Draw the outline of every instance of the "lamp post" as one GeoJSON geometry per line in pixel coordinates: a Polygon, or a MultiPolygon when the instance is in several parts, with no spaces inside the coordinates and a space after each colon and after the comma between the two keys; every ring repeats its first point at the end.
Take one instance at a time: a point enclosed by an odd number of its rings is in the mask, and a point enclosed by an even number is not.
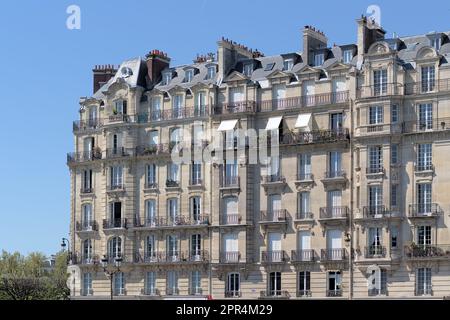
{"type": "Polygon", "coordinates": [[[115,257],[114,260],[114,265],[115,269],[111,270],[108,269],[109,260],[105,255],[101,260],[102,267],[105,274],[110,280],[110,299],[113,300],[113,283],[114,275],[120,272],[121,272],[120,267],[122,261],[122,257],[115,257]]]}
{"type": "Polygon", "coordinates": [[[68,253],[67,260],[67,264],[71,264],[72,262],[72,253],[70,249],[70,241],[66,238],[63,237],[62,240],[61,245],[62,251],[65,251],[66,245],[68,248],[68,253]]]}

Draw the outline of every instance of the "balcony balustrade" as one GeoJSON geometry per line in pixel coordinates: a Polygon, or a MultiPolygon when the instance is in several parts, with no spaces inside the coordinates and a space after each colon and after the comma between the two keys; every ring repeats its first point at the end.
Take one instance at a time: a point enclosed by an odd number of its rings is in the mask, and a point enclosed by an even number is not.
{"type": "Polygon", "coordinates": [[[343,219],[348,217],[349,212],[349,208],[346,206],[330,206],[328,207],[321,207],[320,210],[320,219],[343,219]]]}
{"type": "Polygon", "coordinates": [[[314,262],[316,258],[316,255],[314,250],[312,249],[304,249],[300,250],[292,250],[291,255],[291,261],[294,262],[314,262]]]}
{"type": "Polygon", "coordinates": [[[114,219],[104,219],[103,222],[103,229],[123,229],[127,228],[127,219],[125,218],[118,218],[114,219]]]}
{"type": "Polygon", "coordinates": [[[409,218],[426,217],[435,217],[440,215],[441,211],[441,210],[440,206],[436,203],[421,203],[417,204],[410,204],[409,207],[408,216],[409,218]]]}
{"type": "Polygon", "coordinates": [[[241,253],[238,251],[225,251],[220,254],[220,263],[239,263],[241,259],[241,253]]]}
{"type": "Polygon", "coordinates": [[[341,261],[347,259],[347,253],[345,248],[340,248],[336,249],[322,249],[321,252],[321,261],[327,262],[332,261],[341,261]]]}
{"type": "Polygon", "coordinates": [[[96,221],[94,220],[88,220],[86,221],[80,221],[82,222],[77,221],[76,224],[76,231],[79,232],[85,232],[94,231],[98,231],[98,225],[96,221]]]}
{"type": "Polygon", "coordinates": [[[365,253],[364,257],[369,259],[372,258],[385,258],[386,256],[386,247],[384,247],[379,245],[375,246],[374,245],[366,247],[365,248],[365,253]]]}
{"type": "Polygon", "coordinates": [[[270,222],[286,222],[288,217],[288,214],[286,209],[281,209],[279,210],[274,210],[264,211],[266,210],[261,211],[260,223],[261,222],[265,223],[270,222]]]}
{"type": "Polygon", "coordinates": [[[288,261],[289,258],[285,250],[273,250],[271,251],[262,251],[262,255],[261,259],[262,263],[279,263],[288,261]]]}

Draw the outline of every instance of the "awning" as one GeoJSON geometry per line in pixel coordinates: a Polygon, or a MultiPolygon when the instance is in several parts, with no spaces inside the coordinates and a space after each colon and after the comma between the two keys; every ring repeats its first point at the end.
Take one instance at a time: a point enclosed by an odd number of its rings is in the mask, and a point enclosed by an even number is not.
{"type": "Polygon", "coordinates": [[[299,115],[295,124],[295,127],[298,128],[305,128],[309,127],[309,126],[311,119],[311,113],[307,114],[303,114],[299,115]]]}
{"type": "Polygon", "coordinates": [[[237,119],[235,120],[226,120],[221,122],[217,130],[218,131],[226,131],[233,130],[235,127],[238,121],[237,119]]]}
{"type": "Polygon", "coordinates": [[[280,117],[270,117],[268,121],[265,129],[268,130],[273,130],[278,129],[282,120],[282,116],[278,116],[280,117]]]}

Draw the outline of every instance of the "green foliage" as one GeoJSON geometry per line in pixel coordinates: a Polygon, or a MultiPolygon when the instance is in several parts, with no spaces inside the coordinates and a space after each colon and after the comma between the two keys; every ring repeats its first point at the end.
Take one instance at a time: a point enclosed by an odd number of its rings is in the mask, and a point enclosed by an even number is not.
{"type": "Polygon", "coordinates": [[[9,253],[3,250],[0,257],[0,300],[59,300],[68,298],[70,291],[67,287],[66,283],[68,276],[66,271],[67,267],[67,252],[59,252],[55,257],[55,265],[51,268],[44,254],[37,252],[32,253],[27,256],[24,256],[17,252],[9,253]]]}

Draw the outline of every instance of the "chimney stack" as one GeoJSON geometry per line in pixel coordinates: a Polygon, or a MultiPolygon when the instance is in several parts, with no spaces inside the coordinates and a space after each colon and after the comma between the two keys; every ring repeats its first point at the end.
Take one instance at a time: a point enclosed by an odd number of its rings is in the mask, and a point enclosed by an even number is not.
{"type": "Polygon", "coordinates": [[[306,25],[303,30],[303,61],[310,65],[312,64],[314,58],[312,54],[313,51],[319,49],[323,48],[327,48],[327,44],[328,40],[325,34],[321,31],[316,29],[312,26],[306,25]]]}
{"type": "Polygon", "coordinates": [[[169,67],[170,63],[170,59],[166,53],[160,50],[155,49],[146,54],[147,74],[146,79],[147,83],[147,87],[150,88],[154,86],[159,80],[161,76],[161,72],[165,69],[169,67]]]}
{"type": "Polygon", "coordinates": [[[114,77],[118,69],[118,66],[117,68],[113,65],[107,64],[109,65],[96,65],[92,71],[93,71],[93,93],[95,93],[106,83],[112,78],[114,77]]]}
{"type": "Polygon", "coordinates": [[[362,62],[364,54],[367,53],[368,49],[371,45],[377,41],[384,39],[386,31],[380,26],[373,21],[367,18],[366,16],[362,15],[360,19],[357,20],[358,26],[357,42],[358,50],[358,61],[362,62]]]}

